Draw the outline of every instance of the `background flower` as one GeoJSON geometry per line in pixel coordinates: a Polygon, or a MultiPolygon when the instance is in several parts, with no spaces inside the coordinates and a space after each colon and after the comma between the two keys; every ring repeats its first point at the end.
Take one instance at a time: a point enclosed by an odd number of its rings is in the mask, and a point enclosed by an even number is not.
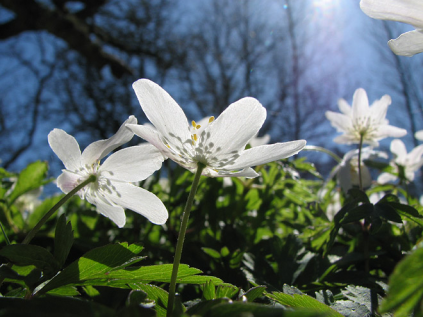
{"type": "Polygon", "coordinates": [[[100,166],[100,160],[119,146],[127,142],[133,137],[133,133],[124,126],[128,123],[137,123],[136,118],[132,116],[123,124],[115,135],[108,139],[97,141],[91,144],[81,153],[79,146],[75,138],[69,135],[64,130],[56,129],[49,133],[48,140],[51,148],[62,161],[66,168],[56,181],[58,186],[65,194],[69,192],[92,175],[96,176],[96,180],[83,188],[78,192],[79,196],[97,207],[97,211],[114,221],[119,227],[123,227],[126,221],[125,213],[123,208],[128,208],[144,216],[153,223],[162,224],[166,222],[168,214],[164,205],[155,195],[133,184],[146,178],[162,166],[163,156],[154,146],[147,144],[123,149],[111,155],[100,166]]]}
{"type": "Polygon", "coordinates": [[[423,150],[423,144],[416,147],[408,154],[404,143],[400,140],[396,139],[391,142],[390,149],[394,156],[394,158],[390,164],[393,169],[393,174],[385,172],[378,176],[378,182],[382,184],[397,180],[400,176],[400,178],[404,178],[409,181],[413,181],[415,176],[415,172],[419,170],[423,164],[423,158],[422,160],[423,150]]]}
{"type": "Polygon", "coordinates": [[[378,146],[378,141],[387,137],[401,137],[407,134],[406,130],[389,125],[386,116],[388,107],[391,103],[391,99],[389,95],[384,95],[381,99],[377,100],[369,107],[369,103],[366,91],[359,87],[355,92],[353,98],[352,107],[343,99],[338,100],[338,105],[341,113],[326,111],[326,117],[337,130],[344,133],[333,140],[338,143],[353,144],[359,144],[362,137],[363,144],[369,144],[374,146],[378,146]]]}

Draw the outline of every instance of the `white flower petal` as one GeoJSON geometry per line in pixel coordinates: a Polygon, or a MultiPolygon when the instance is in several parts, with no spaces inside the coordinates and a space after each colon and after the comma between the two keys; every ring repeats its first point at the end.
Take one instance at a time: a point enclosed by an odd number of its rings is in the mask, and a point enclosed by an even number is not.
{"type": "Polygon", "coordinates": [[[380,174],[378,178],[377,177],[377,182],[381,184],[384,184],[395,181],[397,178],[398,177],[389,173],[383,172],[385,173],[380,174]]]}
{"type": "Polygon", "coordinates": [[[149,120],[160,133],[162,135],[166,138],[169,143],[179,146],[188,140],[191,141],[190,126],[186,117],[182,109],[176,102],[165,90],[155,83],[147,79],[140,79],[133,84],[133,88],[144,112],[149,120]]]}
{"type": "MultiPolygon", "coordinates": [[[[402,141],[398,139],[394,139],[391,143],[390,147],[390,151],[394,154],[396,159],[398,159],[403,160],[407,155],[407,151],[405,145],[402,141]]],[[[400,161],[395,160],[398,162],[400,161]]]]}
{"type": "Polygon", "coordinates": [[[387,112],[388,108],[391,103],[391,97],[388,95],[384,95],[381,99],[374,101],[371,107],[370,108],[371,116],[378,122],[379,122],[383,124],[386,117],[387,112]]]}
{"type": "Polygon", "coordinates": [[[72,190],[78,185],[78,181],[81,177],[80,175],[73,173],[70,172],[66,170],[63,170],[63,172],[57,179],[57,186],[66,194],[68,193],[72,190]]]}
{"type": "Polygon", "coordinates": [[[410,57],[416,54],[423,52],[423,30],[414,30],[402,34],[396,39],[388,41],[388,45],[395,54],[402,56],[406,56],[410,57]]]}
{"type": "Polygon", "coordinates": [[[363,12],[369,16],[375,19],[389,20],[407,23],[419,28],[423,28],[423,2],[420,0],[363,0],[360,2],[360,6],[363,12]]]}
{"type": "Polygon", "coordinates": [[[362,88],[358,88],[355,92],[353,96],[352,109],[352,119],[355,123],[357,119],[361,117],[367,116],[369,111],[369,103],[366,91],[362,88]]]}
{"type": "Polygon", "coordinates": [[[407,133],[408,132],[404,129],[389,125],[381,125],[383,126],[379,126],[377,133],[377,139],[380,139],[378,140],[388,137],[399,138],[405,136],[407,133]]]}
{"type": "Polygon", "coordinates": [[[326,117],[330,122],[333,127],[335,127],[338,132],[343,132],[351,126],[351,118],[344,114],[330,111],[326,111],[325,115],[326,117]]]}
{"type": "Polygon", "coordinates": [[[126,129],[126,124],[136,124],[137,120],[134,116],[130,116],[121,126],[115,135],[110,138],[105,140],[101,140],[91,143],[83,152],[81,157],[81,161],[82,165],[92,165],[118,147],[130,141],[133,136],[133,132],[127,128],[126,129]]]}
{"type": "Polygon", "coordinates": [[[87,200],[92,204],[96,206],[97,211],[114,222],[119,228],[121,228],[125,225],[126,221],[126,216],[124,210],[121,206],[113,205],[112,205],[99,197],[97,197],[87,196],[87,200]]]}
{"type": "Polygon", "coordinates": [[[420,145],[416,147],[409,153],[408,157],[409,161],[413,164],[415,164],[419,165],[421,160],[421,158],[423,154],[423,145],[420,145]]]}
{"type": "Polygon", "coordinates": [[[104,162],[99,169],[99,171],[108,172],[108,178],[112,180],[118,180],[128,182],[135,182],[143,180],[150,176],[161,167],[164,158],[160,151],[154,146],[150,144],[142,144],[144,145],[134,146],[117,151],[108,158],[104,162]]]}
{"type": "Polygon", "coordinates": [[[75,138],[64,131],[60,129],[54,129],[49,133],[48,137],[48,141],[50,146],[53,151],[59,158],[63,163],[66,169],[73,171],[76,171],[81,165],[81,154],[79,146],[75,138]]]}
{"type": "Polygon", "coordinates": [[[239,177],[254,178],[260,175],[253,169],[249,167],[250,168],[246,168],[238,172],[229,173],[219,172],[217,176],[214,177],[239,177]]]}
{"type": "Polygon", "coordinates": [[[151,222],[157,224],[164,224],[168,218],[168,213],[162,201],[154,194],[141,188],[131,184],[112,181],[115,191],[111,193],[108,197],[110,199],[115,203],[140,214],[147,218],[151,222]]]}
{"type": "Polygon", "coordinates": [[[228,106],[215,121],[210,124],[202,133],[202,141],[210,147],[213,154],[218,159],[228,156],[232,156],[234,153],[244,149],[249,140],[258,133],[266,118],[266,110],[256,98],[246,97],[235,102],[228,106]]]}
{"type": "Polygon", "coordinates": [[[298,140],[282,143],[277,143],[269,145],[264,145],[256,147],[243,151],[238,159],[235,160],[234,164],[229,165],[225,166],[225,169],[235,169],[233,170],[243,169],[247,167],[259,165],[286,158],[296,154],[302,149],[303,149],[306,144],[306,140],[298,140]]]}
{"type": "Polygon", "coordinates": [[[338,100],[338,106],[341,112],[347,116],[351,116],[352,112],[352,110],[348,103],[347,104],[346,100],[341,98],[341,99],[338,100]]]}

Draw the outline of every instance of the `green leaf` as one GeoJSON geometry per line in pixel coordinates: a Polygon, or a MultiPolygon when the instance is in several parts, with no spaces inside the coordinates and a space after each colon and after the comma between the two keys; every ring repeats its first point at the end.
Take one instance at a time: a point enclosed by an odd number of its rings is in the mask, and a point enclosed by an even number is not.
{"type": "Polygon", "coordinates": [[[239,292],[239,288],[233,285],[226,283],[225,283],[217,286],[216,293],[216,298],[232,298],[239,292]]]}
{"type": "Polygon", "coordinates": [[[252,302],[257,298],[263,295],[264,291],[266,290],[266,286],[257,286],[248,290],[243,296],[245,296],[246,297],[248,302],[252,302]]]}
{"type": "Polygon", "coordinates": [[[266,293],[266,296],[285,306],[296,308],[305,308],[312,309],[315,311],[323,313],[326,316],[331,316],[342,317],[342,315],[337,312],[330,307],[307,295],[303,294],[294,294],[292,295],[279,292],[272,292],[272,294],[266,293]]]}
{"type": "Polygon", "coordinates": [[[132,283],[134,284],[130,285],[132,289],[141,290],[146,293],[149,299],[154,301],[155,302],[155,306],[156,312],[158,317],[165,316],[166,316],[168,299],[168,292],[159,287],[153,285],[141,283],[132,283]]]}
{"type": "MultiPolygon", "coordinates": [[[[150,281],[170,283],[173,264],[163,264],[161,265],[155,265],[115,270],[108,272],[96,274],[92,274],[89,278],[85,278],[85,280],[94,280],[92,285],[96,285],[97,280],[111,280],[115,285],[138,282],[152,282],[150,281]]],[[[192,284],[203,284],[209,281],[212,281],[216,284],[221,284],[222,280],[218,278],[210,276],[198,276],[202,271],[198,269],[187,266],[189,265],[181,264],[178,270],[177,283],[192,284]]]]}
{"type": "Polygon", "coordinates": [[[389,279],[389,290],[386,298],[382,303],[379,310],[383,313],[390,311],[395,311],[395,316],[402,317],[409,316],[414,310],[419,308],[423,300],[423,248],[421,248],[416,250],[411,254],[405,257],[395,268],[389,279]]]}
{"type": "Polygon", "coordinates": [[[221,256],[220,252],[217,251],[213,249],[205,247],[202,247],[203,252],[204,252],[210,256],[214,258],[219,259],[221,258],[221,256]]]}
{"type": "Polygon", "coordinates": [[[13,204],[14,201],[20,196],[31,190],[38,188],[45,183],[44,179],[48,169],[48,166],[46,162],[37,161],[30,164],[19,174],[18,179],[15,186],[13,190],[10,194],[8,198],[9,205],[13,204]]]}
{"type": "Polygon", "coordinates": [[[66,223],[66,218],[63,213],[59,218],[56,226],[55,237],[54,244],[55,242],[54,251],[54,255],[61,268],[63,266],[69,253],[72,246],[74,240],[72,227],[70,222],[66,223]]]}
{"type": "Polygon", "coordinates": [[[137,255],[142,251],[143,247],[138,244],[132,244],[123,243],[119,244],[113,244],[93,249],[67,267],[46,284],[39,292],[42,294],[60,286],[71,284],[77,284],[89,279],[101,277],[105,279],[112,270],[118,269],[129,265],[143,259],[137,255]]]}
{"type": "Polygon", "coordinates": [[[40,246],[32,245],[15,244],[3,247],[0,251],[0,255],[8,259],[12,263],[19,266],[24,266],[33,265],[41,270],[48,276],[54,275],[60,268],[59,264],[50,252],[40,246]]]}
{"type": "Polygon", "coordinates": [[[212,281],[207,281],[203,286],[203,295],[202,295],[205,300],[212,300],[216,299],[215,285],[214,284],[212,281]]]}
{"type": "Polygon", "coordinates": [[[369,203],[365,203],[361,205],[348,211],[342,219],[340,223],[341,224],[345,224],[358,221],[365,218],[370,216],[374,211],[374,205],[369,203]]]}
{"type": "Polygon", "coordinates": [[[77,291],[76,287],[66,285],[47,292],[48,295],[63,296],[77,296],[81,294],[77,291]]]}
{"type": "Polygon", "coordinates": [[[391,205],[390,203],[377,203],[375,206],[375,215],[384,219],[398,223],[402,223],[402,219],[400,215],[397,212],[391,205]]]}

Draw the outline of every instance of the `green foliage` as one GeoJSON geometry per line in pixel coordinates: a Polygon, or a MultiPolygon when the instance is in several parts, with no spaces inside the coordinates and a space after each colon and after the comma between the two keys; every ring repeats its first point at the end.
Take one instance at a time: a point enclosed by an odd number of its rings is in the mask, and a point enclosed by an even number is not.
{"type": "MultiPolygon", "coordinates": [[[[389,316],[389,311],[403,317],[411,313],[420,317],[423,297],[420,272],[423,261],[420,247],[423,240],[423,208],[416,198],[395,185],[373,186],[364,192],[356,188],[343,195],[334,180],[324,180],[313,165],[302,159],[276,162],[255,168],[262,175],[255,179],[225,179],[202,178],[191,215],[182,256],[182,264],[179,269],[176,308],[176,316],[242,316],[248,313],[253,316],[389,316]],[[370,196],[379,193],[378,200],[370,196]]],[[[23,208],[22,199],[34,190],[39,191],[48,182],[45,163],[35,162],[17,175],[0,169],[0,220],[11,243],[9,247],[1,234],[0,265],[0,295],[0,315],[18,315],[30,311],[42,316],[48,312],[47,307],[51,302],[51,315],[63,315],[70,304],[69,315],[96,316],[165,316],[174,251],[182,213],[194,175],[178,167],[169,169],[165,183],[157,173],[140,185],[156,194],[164,203],[169,211],[169,219],[165,226],[154,225],[138,214],[128,211],[126,227],[119,229],[108,219],[98,214],[93,206],[75,196],[43,226],[29,246],[19,244],[44,214],[60,200],[61,195],[39,198],[35,206],[23,208]]]]}
{"type": "Polygon", "coordinates": [[[389,291],[385,301],[381,304],[380,311],[381,312],[395,311],[395,316],[408,316],[413,313],[416,316],[423,316],[423,249],[421,248],[414,251],[400,262],[395,269],[389,280],[389,291]]]}

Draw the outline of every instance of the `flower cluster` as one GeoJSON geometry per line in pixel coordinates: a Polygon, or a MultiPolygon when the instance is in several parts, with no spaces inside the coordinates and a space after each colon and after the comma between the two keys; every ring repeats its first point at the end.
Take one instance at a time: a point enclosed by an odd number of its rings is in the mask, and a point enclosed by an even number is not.
{"type": "MultiPolygon", "coordinates": [[[[93,181],[78,191],[79,196],[97,207],[98,211],[112,220],[120,227],[125,225],[124,207],[141,214],[155,224],[162,224],[166,222],[168,214],[164,205],[155,195],[133,184],[145,179],[160,168],[164,159],[169,158],[194,173],[200,164],[204,164],[203,175],[214,177],[223,176],[241,176],[253,178],[260,175],[250,167],[293,156],[306,145],[306,140],[255,146],[256,136],[266,117],[266,109],[255,99],[250,97],[244,98],[232,104],[215,120],[213,116],[196,124],[194,120],[190,126],[184,112],[165,90],[150,80],[142,79],[134,83],[135,92],[147,117],[154,124],[137,125],[136,117],[130,116],[123,124],[115,135],[109,139],[92,143],[81,153],[77,141],[63,130],[55,129],[49,134],[48,139],[51,148],[66,166],[57,180],[58,187],[67,194],[92,176],[93,181]],[[111,152],[131,139],[134,133],[146,140],[148,144],[126,148],[113,153],[100,165],[100,161],[111,152]],[[249,149],[245,149],[248,143],[255,144],[249,149]]],[[[259,142],[266,143],[270,137],[266,137],[259,142]]]]}
{"type": "Polygon", "coordinates": [[[203,175],[213,177],[236,177],[240,176],[253,178],[259,175],[250,167],[293,156],[305,146],[306,141],[302,140],[258,146],[245,150],[246,145],[258,132],[266,119],[266,109],[255,99],[250,97],[244,98],[232,104],[216,119],[212,116],[203,124],[198,124],[193,120],[191,126],[182,109],[169,94],[158,85],[148,79],[140,79],[132,85],[144,112],[155,128],[145,125],[127,124],[127,127],[140,137],[151,143],[166,156],[190,171],[195,172],[200,162],[207,167],[203,170],[203,175]]]}

